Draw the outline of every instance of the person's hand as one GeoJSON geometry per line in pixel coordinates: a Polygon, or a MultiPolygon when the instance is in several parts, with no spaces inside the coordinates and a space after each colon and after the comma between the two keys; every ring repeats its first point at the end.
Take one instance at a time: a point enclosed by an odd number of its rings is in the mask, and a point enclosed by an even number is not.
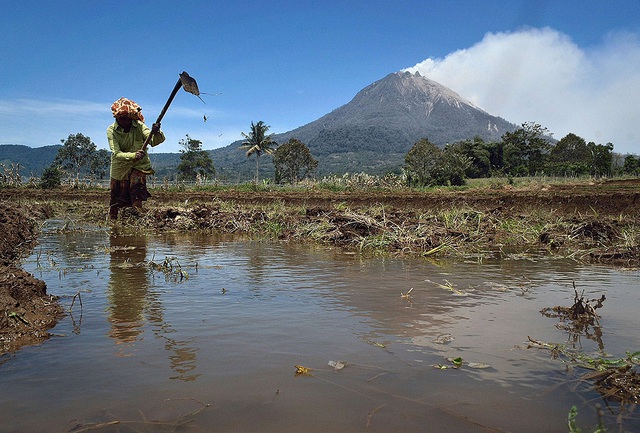
{"type": "Polygon", "coordinates": [[[159,132],[161,128],[161,124],[159,123],[154,123],[151,130],[154,134],[159,132]]]}
{"type": "Polygon", "coordinates": [[[135,154],[135,160],[139,160],[144,157],[145,153],[143,150],[137,150],[135,154]]]}

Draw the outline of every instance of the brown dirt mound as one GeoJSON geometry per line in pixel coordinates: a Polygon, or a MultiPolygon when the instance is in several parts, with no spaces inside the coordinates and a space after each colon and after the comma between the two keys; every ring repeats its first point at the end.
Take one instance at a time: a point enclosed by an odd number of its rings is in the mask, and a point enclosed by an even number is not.
{"type": "Polygon", "coordinates": [[[49,337],[47,330],[53,327],[62,314],[62,309],[53,297],[47,295],[45,283],[18,267],[18,261],[34,247],[38,230],[37,221],[50,216],[50,210],[45,207],[33,207],[22,209],[14,204],[0,203],[0,233],[3,233],[3,241],[0,245],[0,354],[18,349],[23,345],[39,343],[49,337]]]}

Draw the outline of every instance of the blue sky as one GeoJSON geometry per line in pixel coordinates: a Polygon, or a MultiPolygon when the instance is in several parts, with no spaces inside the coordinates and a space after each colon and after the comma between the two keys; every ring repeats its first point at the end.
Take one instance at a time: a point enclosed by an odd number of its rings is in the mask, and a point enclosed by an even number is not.
{"type": "Polygon", "coordinates": [[[403,70],[420,71],[492,114],[517,124],[534,121],[548,128],[558,139],[571,132],[598,143],[612,142],[617,153],[640,153],[640,0],[604,1],[382,1],[199,1],[2,1],[0,11],[0,144],[20,144],[36,147],[57,143],[78,131],[90,137],[99,148],[107,148],[105,129],[112,121],[110,104],[123,95],[141,104],[148,124],[154,122],[183,69],[196,79],[207,105],[181,90],[162,122],[168,141],[153,152],[179,152],[179,141],[187,135],[202,141],[204,150],[221,147],[241,138],[251,122],[264,121],[274,133],[285,132],[314,120],[351,100],[359,90],[393,72],[403,70]]]}

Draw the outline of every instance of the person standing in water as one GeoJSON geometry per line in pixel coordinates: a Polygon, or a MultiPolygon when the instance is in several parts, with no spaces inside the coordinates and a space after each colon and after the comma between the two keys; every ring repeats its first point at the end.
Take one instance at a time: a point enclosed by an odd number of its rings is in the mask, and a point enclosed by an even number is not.
{"type": "Polygon", "coordinates": [[[141,107],[136,103],[126,98],[121,98],[114,102],[111,108],[115,121],[107,129],[107,136],[111,152],[110,185],[110,200],[109,215],[112,220],[117,220],[119,208],[132,207],[140,213],[143,209],[142,204],[151,196],[146,187],[146,175],[154,173],[149,156],[142,148],[147,137],[152,134],[150,145],[155,147],[166,140],[164,134],[160,129],[160,123],[153,123],[151,130],[145,125],[141,107]]]}

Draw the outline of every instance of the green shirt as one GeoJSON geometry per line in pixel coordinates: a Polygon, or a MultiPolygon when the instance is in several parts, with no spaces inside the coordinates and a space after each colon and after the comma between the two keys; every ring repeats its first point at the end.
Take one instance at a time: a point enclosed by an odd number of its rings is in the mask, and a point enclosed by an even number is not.
{"type": "MultiPolygon", "coordinates": [[[[142,149],[145,139],[152,132],[145,124],[133,119],[130,131],[126,132],[115,122],[107,128],[107,136],[111,153],[111,163],[110,178],[118,180],[125,180],[133,168],[148,174],[154,174],[149,157],[146,153],[140,160],[135,160],[135,155],[136,151],[142,149]]],[[[160,131],[152,136],[150,143],[151,146],[156,146],[165,141],[164,133],[160,131]]]]}

